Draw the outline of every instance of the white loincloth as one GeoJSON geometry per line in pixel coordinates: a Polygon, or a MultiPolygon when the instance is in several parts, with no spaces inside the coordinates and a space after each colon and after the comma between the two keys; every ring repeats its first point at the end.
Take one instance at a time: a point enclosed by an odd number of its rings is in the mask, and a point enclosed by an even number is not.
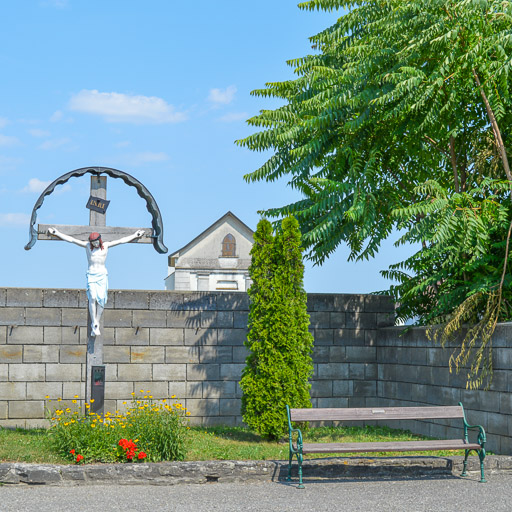
{"type": "Polygon", "coordinates": [[[87,296],[89,301],[96,301],[100,306],[104,308],[107,302],[108,294],[108,273],[100,273],[86,272],[87,286],[87,296]]]}

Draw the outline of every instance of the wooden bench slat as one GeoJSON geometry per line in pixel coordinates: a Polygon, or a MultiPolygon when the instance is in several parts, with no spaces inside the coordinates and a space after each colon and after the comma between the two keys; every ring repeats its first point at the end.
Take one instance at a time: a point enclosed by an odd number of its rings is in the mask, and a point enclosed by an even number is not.
{"type": "Polygon", "coordinates": [[[332,408],[294,409],[290,409],[291,421],[357,421],[384,420],[438,419],[455,418],[464,418],[463,408],[459,406],[444,406],[442,407],[389,407],[355,408],[344,409],[332,408]]]}
{"type": "Polygon", "coordinates": [[[481,449],[480,444],[471,443],[467,443],[462,439],[457,439],[453,440],[436,440],[414,441],[392,442],[372,442],[350,443],[303,443],[303,453],[348,453],[379,452],[394,451],[398,452],[413,451],[459,450],[470,449],[481,449]]]}

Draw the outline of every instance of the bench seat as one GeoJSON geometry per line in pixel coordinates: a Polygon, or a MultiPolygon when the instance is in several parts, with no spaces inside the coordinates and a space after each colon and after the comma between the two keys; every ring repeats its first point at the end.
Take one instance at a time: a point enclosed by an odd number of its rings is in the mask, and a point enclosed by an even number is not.
{"type": "Polygon", "coordinates": [[[456,450],[481,450],[481,445],[474,443],[468,443],[461,439],[455,439],[451,440],[427,440],[396,442],[371,442],[349,443],[303,443],[302,453],[353,453],[376,452],[396,452],[419,451],[456,450]]]}

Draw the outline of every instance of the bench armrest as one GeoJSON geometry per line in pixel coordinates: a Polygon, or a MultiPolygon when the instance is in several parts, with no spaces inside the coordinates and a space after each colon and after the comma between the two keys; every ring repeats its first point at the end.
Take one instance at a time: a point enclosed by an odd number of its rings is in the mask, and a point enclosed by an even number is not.
{"type": "Polygon", "coordinates": [[[302,453],[303,444],[303,440],[302,433],[300,429],[290,429],[289,436],[289,440],[290,452],[293,453],[302,453]],[[297,437],[296,446],[294,446],[293,439],[293,433],[297,433],[297,437]]]}
{"type": "Polygon", "coordinates": [[[463,419],[464,427],[464,438],[468,443],[468,429],[477,429],[479,430],[477,438],[477,442],[484,448],[486,441],[486,436],[485,429],[480,425],[469,425],[466,419],[465,412],[463,406],[461,402],[458,403],[462,407],[464,415],[463,419]]]}

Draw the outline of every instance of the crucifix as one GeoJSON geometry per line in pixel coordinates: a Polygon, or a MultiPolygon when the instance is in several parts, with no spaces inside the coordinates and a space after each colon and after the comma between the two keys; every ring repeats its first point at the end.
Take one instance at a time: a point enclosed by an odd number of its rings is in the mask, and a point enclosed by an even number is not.
{"type": "Polygon", "coordinates": [[[89,226],[55,225],[38,224],[37,239],[44,240],[62,240],[74,243],[86,249],[89,266],[87,277],[88,316],[87,327],[88,336],[86,362],[86,401],[96,396],[92,408],[94,412],[103,413],[103,393],[95,393],[97,385],[104,390],[103,341],[103,309],[106,304],[108,283],[105,264],[108,248],[123,243],[154,243],[153,229],[149,228],[136,228],[110,227],[106,226],[106,208],[110,202],[106,201],[107,176],[91,175],[91,196],[87,206],[90,210],[89,226]]]}

